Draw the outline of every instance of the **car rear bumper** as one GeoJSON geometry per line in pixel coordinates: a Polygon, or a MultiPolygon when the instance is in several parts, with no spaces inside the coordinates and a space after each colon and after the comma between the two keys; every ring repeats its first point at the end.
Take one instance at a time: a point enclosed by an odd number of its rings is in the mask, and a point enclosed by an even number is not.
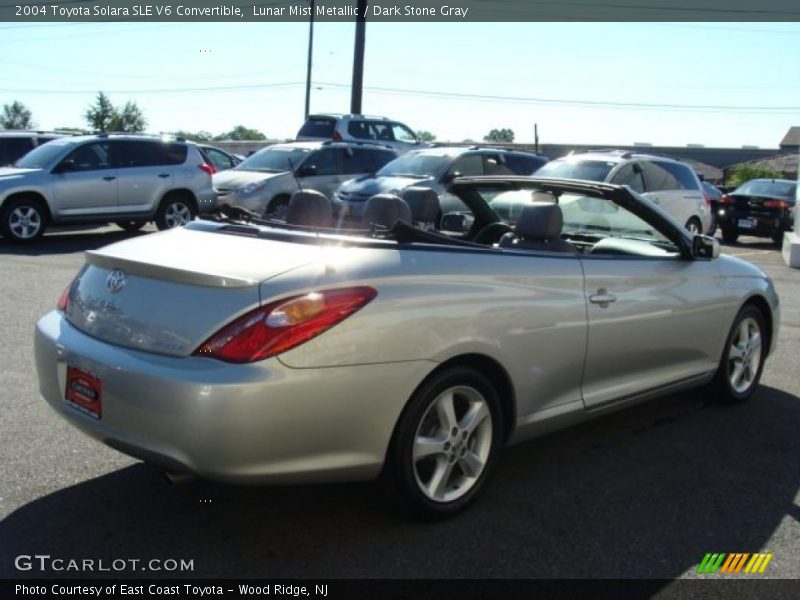
{"type": "Polygon", "coordinates": [[[213,480],[242,483],[277,483],[364,480],[375,477],[380,471],[394,426],[415,385],[435,366],[430,360],[316,369],[291,369],[275,358],[247,365],[234,365],[203,357],[168,357],[114,346],[86,335],[67,322],[59,312],[53,311],[38,321],[35,334],[35,356],[41,395],[56,411],[83,432],[127,454],[171,470],[191,473],[213,480]],[[64,401],[68,365],[94,374],[101,382],[102,419],[96,419],[79,411],[64,401]]]}
{"type": "Polygon", "coordinates": [[[718,224],[723,229],[735,230],[743,234],[761,237],[769,237],[776,233],[792,230],[794,220],[788,215],[766,215],[745,210],[721,207],[717,214],[718,224]],[[753,226],[744,226],[742,221],[750,221],[753,226]]]}

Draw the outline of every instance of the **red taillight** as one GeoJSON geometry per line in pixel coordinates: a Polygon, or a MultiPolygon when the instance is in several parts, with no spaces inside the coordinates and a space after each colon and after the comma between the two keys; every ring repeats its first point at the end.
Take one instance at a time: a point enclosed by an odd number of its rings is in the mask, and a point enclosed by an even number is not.
{"type": "Polygon", "coordinates": [[[734,204],[735,200],[732,196],[725,194],[726,195],[722,195],[719,202],[722,204],[734,204]]]}
{"type": "Polygon", "coordinates": [[[252,362],[280,354],[317,336],[353,314],[373,299],[378,294],[374,288],[364,286],[311,293],[281,300],[251,311],[227,325],[200,346],[194,355],[211,357],[228,362],[241,363],[252,362]]]}
{"type": "Polygon", "coordinates": [[[61,295],[58,301],[57,305],[57,309],[62,312],[66,312],[69,302],[69,295],[71,284],[69,284],[64,290],[61,295]]]}
{"type": "Polygon", "coordinates": [[[791,206],[789,202],[784,200],[768,200],[763,202],[763,206],[767,208],[788,208],[791,206]]]}
{"type": "Polygon", "coordinates": [[[340,133],[339,132],[334,130],[333,134],[332,135],[332,139],[336,141],[342,141],[343,139],[340,133]]]}
{"type": "Polygon", "coordinates": [[[211,164],[207,163],[203,163],[199,165],[199,168],[210,175],[214,175],[217,171],[215,167],[211,164]]]}

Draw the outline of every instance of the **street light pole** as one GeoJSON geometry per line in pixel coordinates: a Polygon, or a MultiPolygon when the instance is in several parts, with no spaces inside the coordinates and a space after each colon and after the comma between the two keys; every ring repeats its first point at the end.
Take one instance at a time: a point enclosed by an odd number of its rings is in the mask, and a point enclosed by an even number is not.
{"type": "Polygon", "coordinates": [[[315,0],[310,0],[309,38],[308,52],[307,69],[306,94],[305,97],[305,118],[307,118],[310,112],[310,101],[311,79],[312,66],[313,44],[314,18],[315,4],[315,0]]]}
{"type": "Polygon", "coordinates": [[[351,114],[362,114],[363,74],[365,39],[367,0],[358,0],[357,9],[353,72],[351,95],[351,114]]]}

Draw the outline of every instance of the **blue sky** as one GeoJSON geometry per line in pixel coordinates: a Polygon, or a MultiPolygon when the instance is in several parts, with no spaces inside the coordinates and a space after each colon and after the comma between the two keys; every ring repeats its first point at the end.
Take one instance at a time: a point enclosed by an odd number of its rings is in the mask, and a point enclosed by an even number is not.
{"type": "MultiPolygon", "coordinates": [[[[533,123],[539,123],[540,142],[623,144],[646,141],[654,144],[776,147],[790,125],[800,125],[800,23],[367,23],[364,112],[398,118],[414,128],[432,131],[441,140],[481,139],[491,128],[513,128],[518,142],[533,141],[533,123]],[[587,107],[586,101],[616,104],[587,107]],[[712,106],[717,108],[680,108],[687,106],[712,106]]],[[[116,105],[132,99],[144,110],[151,131],[190,130],[225,131],[240,123],[277,138],[293,137],[302,123],[308,26],[304,23],[95,23],[0,23],[0,104],[20,100],[31,108],[38,127],[86,126],[82,116],[98,89],[107,92],[116,105]]],[[[348,112],[354,33],[353,23],[316,24],[311,111],[348,112]]]]}

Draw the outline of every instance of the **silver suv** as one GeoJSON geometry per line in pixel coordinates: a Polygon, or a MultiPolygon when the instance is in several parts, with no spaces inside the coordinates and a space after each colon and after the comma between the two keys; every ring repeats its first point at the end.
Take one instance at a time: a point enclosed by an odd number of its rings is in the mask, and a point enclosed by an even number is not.
{"type": "Polygon", "coordinates": [[[160,230],[179,226],[216,207],[216,198],[211,181],[212,167],[205,162],[196,145],[181,139],[164,139],[152,136],[120,134],[101,134],[97,135],[59,138],[35,148],[15,163],[14,167],[0,169],[0,233],[15,242],[30,242],[41,236],[48,224],[58,225],[115,222],[125,230],[135,230],[152,220],[160,230]]]}
{"type": "Polygon", "coordinates": [[[324,140],[366,142],[375,142],[392,147],[402,153],[409,150],[430,147],[431,144],[421,142],[415,132],[403,123],[383,117],[354,114],[345,115],[332,113],[309,115],[297,135],[297,141],[324,140]]]}
{"type": "Polygon", "coordinates": [[[322,193],[332,200],[334,193],[343,182],[376,172],[399,155],[395,149],[376,144],[326,141],[327,142],[295,142],[271,145],[250,156],[234,168],[215,174],[213,178],[214,186],[219,196],[219,203],[241,207],[274,218],[283,219],[292,193],[300,189],[311,189],[322,193]]]}
{"type": "Polygon", "coordinates": [[[660,207],[685,226],[691,233],[705,233],[710,230],[712,223],[710,206],[703,193],[701,181],[691,166],[677,160],[665,157],[624,151],[612,150],[576,153],[551,161],[536,172],[536,177],[552,177],[598,181],[625,185],[660,207]]]}

